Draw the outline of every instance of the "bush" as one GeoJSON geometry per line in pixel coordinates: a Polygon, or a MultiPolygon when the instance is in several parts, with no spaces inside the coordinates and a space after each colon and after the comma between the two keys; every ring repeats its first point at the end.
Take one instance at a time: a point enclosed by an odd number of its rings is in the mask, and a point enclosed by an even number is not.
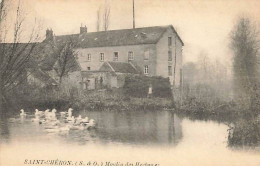
{"type": "Polygon", "coordinates": [[[250,147],[259,146],[260,144],[260,122],[258,117],[257,119],[251,120],[250,121],[243,119],[240,120],[235,123],[233,127],[232,125],[229,130],[228,143],[228,145],[232,147],[241,146],[252,146],[250,147]]]}
{"type": "Polygon", "coordinates": [[[229,102],[216,99],[215,100],[211,102],[211,101],[202,100],[195,97],[186,97],[182,104],[182,106],[178,109],[178,113],[183,116],[183,115],[187,116],[192,119],[209,120],[207,119],[216,120],[220,122],[232,122],[241,117],[241,116],[237,110],[243,110],[240,106],[236,104],[232,101],[229,102]]]}
{"type": "Polygon", "coordinates": [[[172,97],[171,86],[169,80],[169,78],[157,77],[140,76],[134,75],[136,76],[131,75],[127,75],[125,79],[125,83],[123,87],[125,95],[126,95],[139,98],[143,98],[147,97],[149,86],[151,83],[152,85],[152,86],[153,94],[152,92],[153,97],[166,98],[170,98],[172,97]]]}
{"type": "MultiPolygon", "coordinates": [[[[172,107],[172,103],[171,99],[155,97],[151,98],[147,98],[148,86],[152,81],[151,85],[160,80],[160,85],[153,85],[153,94],[156,96],[162,96],[164,97],[172,93],[166,90],[170,90],[169,82],[165,79],[158,77],[154,79],[144,77],[144,79],[137,78],[138,84],[131,83],[131,88],[127,89],[135,89],[135,84],[141,93],[140,86],[145,86],[145,88],[142,97],[144,98],[131,97],[132,94],[126,94],[125,88],[121,88],[117,89],[85,91],[79,91],[75,88],[71,88],[70,90],[62,90],[58,88],[50,88],[46,87],[40,88],[39,86],[31,85],[27,84],[8,93],[8,98],[9,98],[7,107],[11,107],[10,108],[9,112],[13,112],[17,114],[18,111],[23,108],[28,112],[34,112],[35,109],[43,110],[56,108],[58,111],[62,111],[66,110],[71,106],[75,111],[82,109],[102,111],[103,110],[155,110],[172,107]],[[147,81],[143,80],[147,78],[147,81]],[[166,85],[169,88],[165,88],[166,85]]],[[[136,91],[133,95],[138,93],[136,91]]]]}

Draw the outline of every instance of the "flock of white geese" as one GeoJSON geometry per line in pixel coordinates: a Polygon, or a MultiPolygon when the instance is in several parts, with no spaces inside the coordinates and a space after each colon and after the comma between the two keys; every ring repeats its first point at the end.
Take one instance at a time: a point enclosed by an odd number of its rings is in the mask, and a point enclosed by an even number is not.
{"type": "MultiPolygon", "coordinates": [[[[40,111],[37,109],[35,109],[34,118],[31,119],[31,121],[39,124],[44,126],[45,131],[51,133],[58,133],[65,134],[69,132],[71,130],[84,130],[94,128],[96,125],[95,120],[91,119],[89,121],[88,117],[83,118],[80,114],[76,119],[73,115],[73,109],[69,108],[67,112],[60,112],[60,117],[58,120],[56,115],[57,111],[58,110],[54,109],[53,108],[51,112],[50,109],[48,109],[44,111],[40,111]]],[[[20,116],[22,119],[29,115],[22,109],[21,110],[20,116]]]]}

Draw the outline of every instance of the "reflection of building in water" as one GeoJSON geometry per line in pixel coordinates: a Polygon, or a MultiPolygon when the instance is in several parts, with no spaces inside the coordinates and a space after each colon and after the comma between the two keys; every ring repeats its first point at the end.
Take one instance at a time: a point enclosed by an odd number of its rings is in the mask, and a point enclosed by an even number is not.
{"type": "Polygon", "coordinates": [[[159,133],[158,131],[158,137],[160,140],[160,142],[176,143],[180,142],[179,141],[182,137],[181,119],[175,114],[171,113],[165,113],[164,116],[158,118],[161,118],[157,121],[159,125],[158,126],[159,129],[161,129],[159,133]]]}
{"type": "Polygon", "coordinates": [[[110,142],[119,142],[137,144],[154,144],[158,143],[173,144],[177,143],[182,137],[182,133],[181,120],[175,114],[168,112],[146,112],[148,113],[142,112],[128,112],[112,113],[108,112],[101,115],[103,116],[98,121],[99,128],[97,131],[97,135],[101,141],[110,142]]]}
{"type": "Polygon", "coordinates": [[[9,142],[10,138],[10,134],[8,124],[8,122],[5,118],[4,120],[0,119],[0,143],[3,142],[9,142]]]}

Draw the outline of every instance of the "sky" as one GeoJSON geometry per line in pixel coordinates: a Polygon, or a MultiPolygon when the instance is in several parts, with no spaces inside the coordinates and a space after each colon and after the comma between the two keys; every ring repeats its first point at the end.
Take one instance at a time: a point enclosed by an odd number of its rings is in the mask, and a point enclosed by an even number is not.
{"type": "MultiPolygon", "coordinates": [[[[135,7],[136,27],[156,26],[165,25],[173,25],[184,43],[183,52],[184,62],[192,61],[196,61],[201,52],[207,53],[210,58],[217,59],[223,63],[230,62],[232,54],[229,48],[229,34],[239,16],[248,16],[258,24],[260,20],[260,0],[135,0],[135,7]]],[[[46,28],[50,28],[54,31],[55,35],[72,34],[79,33],[79,28],[81,24],[86,25],[89,33],[96,31],[97,11],[99,8],[103,9],[105,3],[110,4],[110,21],[109,30],[120,29],[125,29],[132,28],[132,0],[21,0],[21,7],[25,16],[24,29],[29,32],[36,18],[41,24],[41,34],[44,38],[46,28]]],[[[9,7],[14,9],[17,4],[18,0],[13,0],[13,4],[9,7]]]]}

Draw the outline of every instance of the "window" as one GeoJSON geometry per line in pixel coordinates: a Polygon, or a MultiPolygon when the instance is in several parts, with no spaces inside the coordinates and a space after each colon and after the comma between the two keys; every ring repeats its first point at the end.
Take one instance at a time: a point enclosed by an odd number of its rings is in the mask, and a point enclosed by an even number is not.
{"type": "Polygon", "coordinates": [[[172,37],[168,37],[168,46],[172,46],[172,37]]]}
{"type": "Polygon", "coordinates": [[[168,61],[172,61],[172,51],[168,51],[168,61]]]}
{"type": "Polygon", "coordinates": [[[147,51],[145,51],[144,56],[144,60],[149,60],[149,50],[147,51]]]}
{"type": "Polygon", "coordinates": [[[89,67],[87,67],[87,70],[91,70],[91,68],[89,67]]]}
{"type": "Polygon", "coordinates": [[[172,76],[172,66],[168,66],[168,76],[172,76]]]}
{"type": "Polygon", "coordinates": [[[100,61],[103,62],[104,60],[104,53],[100,53],[100,61]]]}
{"type": "Polygon", "coordinates": [[[149,70],[148,65],[145,65],[144,70],[144,74],[148,74],[149,72],[149,70]]]}
{"type": "Polygon", "coordinates": [[[128,60],[134,60],[133,52],[131,51],[129,51],[128,54],[128,60]]]}
{"type": "Polygon", "coordinates": [[[90,62],[91,60],[91,54],[88,54],[87,57],[87,61],[90,62]]]}
{"type": "Polygon", "coordinates": [[[118,52],[114,52],[114,61],[118,61],[118,52]]]}

